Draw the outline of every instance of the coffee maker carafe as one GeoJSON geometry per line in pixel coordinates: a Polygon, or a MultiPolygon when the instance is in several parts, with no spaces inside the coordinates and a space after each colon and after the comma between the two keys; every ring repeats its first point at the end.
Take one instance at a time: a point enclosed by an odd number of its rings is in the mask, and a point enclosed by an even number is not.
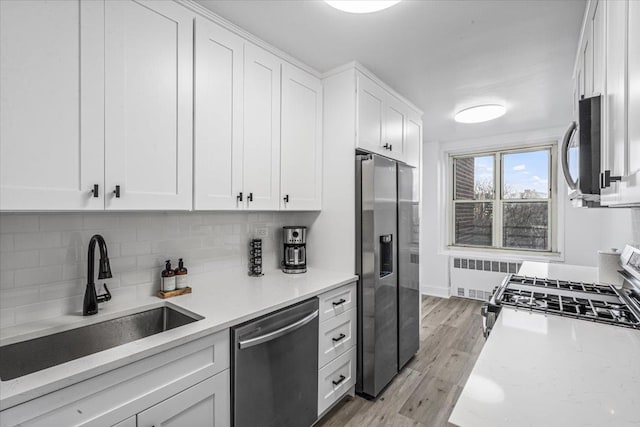
{"type": "Polygon", "coordinates": [[[290,273],[294,274],[299,273],[304,273],[307,271],[306,264],[306,227],[298,226],[285,226],[283,229],[283,252],[284,258],[282,264],[282,271],[285,273],[290,273]]]}

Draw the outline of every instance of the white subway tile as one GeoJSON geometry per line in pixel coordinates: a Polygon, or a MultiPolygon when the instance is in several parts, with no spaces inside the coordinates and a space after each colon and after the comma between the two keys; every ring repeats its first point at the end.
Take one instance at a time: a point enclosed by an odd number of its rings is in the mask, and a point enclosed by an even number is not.
{"type": "Polygon", "coordinates": [[[84,219],[83,228],[87,230],[108,229],[118,229],[119,219],[117,215],[107,213],[103,214],[94,214],[93,213],[84,215],[84,219]]]}
{"type": "Polygon", "coordinates": [[[152,280],[152,274],[151,270],[143,270],[139,271],[127,272],[120,275],[121,285],[122,287],[150,283],[152,280]]]}
{"type": "Polygon", "coordinates": [[[110,263],[112,274],[118,274],[124,272],[133,271],[137,269],[137,261],[135,256],[131,256],[129,257],[122,257],[110,258],[110,263]]]}
{"type": "Polygon", "coordinates": [[[15,272],[12,270],[0,270],[0,289],[4,289],[13,288],[14,286],[14,282],[15,272]]]}
{"type": "Polygon", "coordinates": [[[78,263],[84,258],[86,258],[86,253],[76,250],[73,248],[54,248],[50,249],[43,249],[39,251],[39,262],[40,266],[46,266],[78,263]]]}
{"type": "Polygon", "coordinates": [[[35,232],[33,233],[19,233],[14,235],[14,244],[16,250],[37,249],[43,249],[48,248],[61,247],[62,241],[61,232],[35,232]]]}
{"type": "Polygon", "coordinates": [[[14,270],[24,268],[39,266],[39,255],[38,251],[21,251],[19,252],[7,252],[0,255],[0,270],[14,270]]]}
{"type": "Polygon", "coordinates": [[[54,231],[77,230],[83,230],[83,216],[80,214],[65,213],[63,214],[43,214],[40,218],[40,231],[54,231]]]}
{"type": "Polygon", "coordinates": [[[0,214],[0,233],[9,233],[22,232],[39,231],[39,219],[38,215],[32,214],[14,214],[10,213],[8,214],[0,214]]]}
{"type": "MultiPolygon", "coordinates": [[[[66,264],[62,266],[62,276],[60,280],[67,280],[85,278],[87,271],[87,263],[81,263],[66,264]]],[[[96,276],[97,278],[97,270],[94,266],[96,276]]]]}
{"type": "Polygon", "coordinates": [[[28,287],[24,288],[0,289],[0,308],[14,308],[38,302],[39,296],[39,291],[38,287],[28,287]]]}
{"type": "Polygon", "coordinates": [[[15,325],[15,310],[13,309],[0,309],[0,328],[4,328],[15,325]]]}
{"type": "Polygon", "coordinates": [[[15,271],[15,287],[29,286],[52,283],[62,280],[63,266],[50,266],[33,268],[18,270],[15,271]]]}
{"type": "Polygon", "coordinates": [[[0,251],[5,252],[14,250],[14,235],[10,234],[0,234],[0,251]]]}
{"type": "Polygon", "coordinates": [[[40,301],[45,301],[64,298],[81,295],[84,296],[85,284],[80,280],[76,280],[72,281],[64,282],[40,286],[40,301]]]}
{"type": "Polygon", "coordinates": [[[126,242],[121,244],[120,248],[120,252],[121,256],[143,255],[151,253],[151,244],[147,242],[126,242]]]}

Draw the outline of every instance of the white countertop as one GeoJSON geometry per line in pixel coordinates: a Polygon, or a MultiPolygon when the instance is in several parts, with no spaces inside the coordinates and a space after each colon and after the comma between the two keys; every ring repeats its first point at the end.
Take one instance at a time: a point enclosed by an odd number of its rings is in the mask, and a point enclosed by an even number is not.
{"type": "MultiPolygon", "coordinates": [[[[515,309],[511,307],[503,307],[448,421],[461,427],[506,426],[640,426],[640,331],[628,328],[515,309]]],[[[537,263],[525,263],[519,273],[523,275],[595,282],[596,268],[537,263]]]]}
{"type": "Polygon", "coordinates": [[[569,280],[590,283],[596,283],[598,276],[596,267],[591,267],[554,263],[532,262],[524,262],[518,272],[519,275],[531,277],[546,278],[560,280],[569,280]]]}
{"type": "Polygon", "coordinates": [[[217,274],[192,276],[193,293],[164,300],[153,296],[140,297],[133,300],[123,300],[116,297],[101,306],[98,315],[83,317],[80,313],[0,330],[0,344],[3,345],[107,320],[129,314],[166,305],[201,316],[203,319],[184,326],[103,351],[9,381],[0,381],[0,409],[4,409],[141,359],[206,335],[227,329],[232,326],[296,303],[357,280],[357,276],[310,268],[307,273],[291,275],[276,271],[267,272],[261,277],[249,277],[245,271],[232,270],[217,274]]]}

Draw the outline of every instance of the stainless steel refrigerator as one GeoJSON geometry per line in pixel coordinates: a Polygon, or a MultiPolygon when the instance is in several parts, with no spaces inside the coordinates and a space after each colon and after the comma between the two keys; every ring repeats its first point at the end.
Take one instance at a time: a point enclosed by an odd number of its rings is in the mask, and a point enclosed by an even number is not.
{"type": "Polygon", "coordinates": [[[377,396],[419,349],[419,306],[420,302],[418,266],[419,258],[418,243],[419,223],[417,170],[401,163],[373,154],[356,154],[356,273],[359,277],[358,288],[358,362],[356,392],[373,397],[377,396]]]}

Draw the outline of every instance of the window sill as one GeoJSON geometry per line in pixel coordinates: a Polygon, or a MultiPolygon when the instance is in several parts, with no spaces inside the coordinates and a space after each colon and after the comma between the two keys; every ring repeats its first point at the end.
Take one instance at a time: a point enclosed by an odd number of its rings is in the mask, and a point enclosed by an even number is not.
{"type": "Polygon", "coordinates": [[[564,257],[562,253],[556,252],[539,252],[493,249],[486,249],[473,247],[447,246],[439,251],[437,255],[444,255],[454,257],[469,258],[496,259],[508,261],[521,261],[564,262],[564,257]]]}

